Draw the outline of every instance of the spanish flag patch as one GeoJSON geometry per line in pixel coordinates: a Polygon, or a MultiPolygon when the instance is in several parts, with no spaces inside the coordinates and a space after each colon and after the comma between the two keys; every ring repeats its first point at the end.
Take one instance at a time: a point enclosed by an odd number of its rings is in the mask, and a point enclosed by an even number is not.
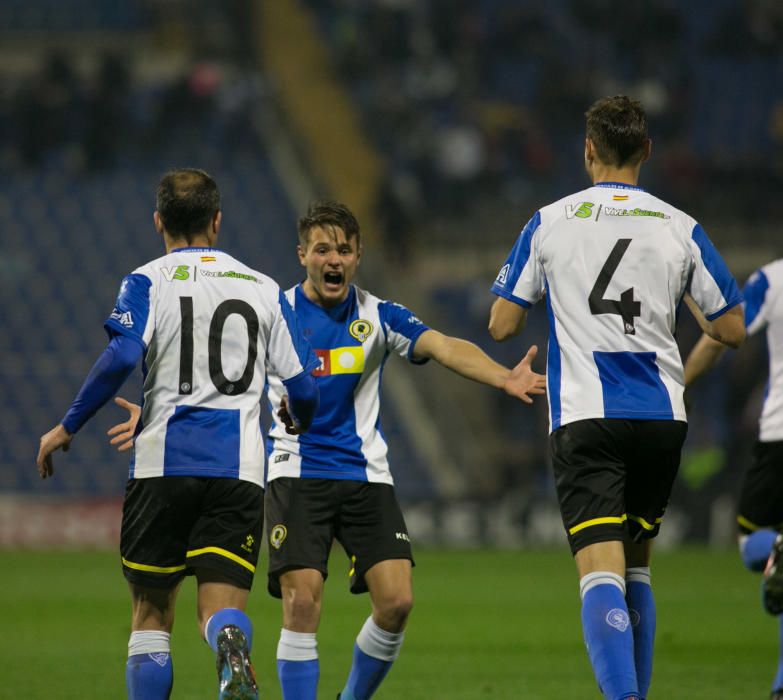
{"type": "Polygon", "coordinates": [[[613,201],[625,201],[629,199],[629,195],[613,195],[613,201]]]}
{"type": "Polygon", "coordinates": [[[202,263],[211,262],[215,262],[217,257],[213,256],[201,256],[200,259],[202,263]]]}

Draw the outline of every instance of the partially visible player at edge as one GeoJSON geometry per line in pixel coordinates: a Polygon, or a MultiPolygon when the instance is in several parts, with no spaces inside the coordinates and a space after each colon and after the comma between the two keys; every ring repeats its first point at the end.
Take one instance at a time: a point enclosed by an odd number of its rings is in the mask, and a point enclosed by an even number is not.
{"type": "MultiPolygon", "coordinates": [[[[762,586],[764,607],[770,614],[780,616],[783,611],[783,535],[779,534],[783,525],[783,407],[783,291],[783,258],[763,266],[752,274],[743,288],[746,328],[750,335],[765,329],[769,355],[769,382],[760,419],[759,437],[754,448],[753,461],[745,473],[740,491],[737,516],[739,549],[743,563],[751,571],[764,573],[762,586]]],[[[722,354],[725,347],[705,334],[689,354],[685,364],[685,383],[688,388],[701,376],[714,366],[722,354]]],[[[779,617],[779,650],[777,670],[772,683],[771,700],[783,700],[783,617],[779,617]]]]}
{"type": "Polygon", "coordinates": [[[318,405],[318,390],[309,372],[318,364],[279,286],[271,279],[215,248],[221,223],[220,195],[215,181],[202,170],[184,169],[166,173],[158,188],[154,224],[165,245],[166,255],[138,268],[123,280],[114,310],[105,324],[110,340],[62,422],[42,437],[37,462],[42,479],[53,474],[52,452],[68,448],[75,433],[117,391],[141,359],[144,363],[144,403],[124,500],[120,548],[123,571],[132,596],[132,631],[129,642],[126,681],[129,700],[162,700],[170,696],[173,682],[170,642],[177,593],[185,575],[195,574],[198,587],[198,620],[201,633],[217,655],[220,699],[252,700],[259,696],[249,656],[253,627],[245,612],[262,538],[264,469],[263,442],[259,424],[260,402],[268,371],[281,378],[288,394],[279,397],[299,429],[307,428],[318,405]]]}
{"type": "Polygon", "coordinates": [[[585,165],[593,186],[540,209],[526,225],[491,289],[499,297],[492,306],[488,331],[497,340],[504,340],[522,331],[528,307],[545,297],[550,323],[547,372],[551,432],[550,445],[561,512],[580,579],[583,632],[594,674],[606,699],[646,699],[652,672],[655,608],[650,581],[651,539],[657,535],[676,472],[687,427],[683,395],[683,369],[674,335],[678,308],[684,297],[709,337],[736,348],[745,338],[740,292],[725,264],[697,221],[637,186],[641,165],[652,151],[642,104],[623,95],[599,100],[586,113],[585,165]]]}
{"type": "MultiPolygon", "coordinates": [[[[369,591],[372,611],[355,640],[352,666],[340,700],[366,700],[374,694],[400,652],[406,623],[413,604],[411,542],[394,490],[379,415],[381,374],[391,352],[420,365],[431,358],[462,376],[496,387],[528,403],[530,394],[544,394],[545,378],[531,370],[535,346],[512,371],[497,363],[472,343],[429,329],[404,306],[380,299],[351,283],[363,254],[359,224],[347,206],[334,202],[314,203],[298,223],[300,263],[307,269],[306,281],[285,292],[302,328],[322,363],[314,373],[320,390],[321,406],[307,435],[296,435],[285,410],[280,411],[267,442],[269,481],[266,497],[267,527],[270,545],[269,592],[283,601],[283,624],[277,649],[278,671],[284,700],[315,700],[320,672],[316,636],[320,620],[322,595],[333,538],[339,539],[349,558],[350,591],[357,594],[369,591]]],[[[284,388],[278,377],[269,376],[269,399],[276,405],[284,388]]],[[[132,434],[133,414],[129,423],[115,427],[115,443],[124,443],[132,434]]]]}

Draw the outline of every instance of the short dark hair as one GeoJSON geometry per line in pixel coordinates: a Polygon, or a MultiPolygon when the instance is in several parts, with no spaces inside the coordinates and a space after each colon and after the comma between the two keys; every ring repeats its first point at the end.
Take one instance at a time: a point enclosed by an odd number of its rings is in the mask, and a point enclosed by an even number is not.
{"type": "Polygon", "coordinates": [[[194,235],[205,231],[221,207],[220,193],[217,185],[213,178],[203,170],[192,168],[182,168],[168,171],[160,181],[157,191],[157,210],[167,233],[176,237],[183,237],[187,239],[194,235]]]}
{"type": "Polygon", "coordinates": [[[640,102],[623,95],[598,99],[586,112],[586,135],[595,145],[598,157],[604,164],[614,166],[635,165],[643,159],[648,136],[648,130],[645,112],[640,102]]]}
{"type": "Polygon", "coordinates": [[[347,241],[355,237],[357,241],[357,247],[361,242],[360,228],[357,219],[347,206],[337,201],[319,201],[311,203],[306,214],[298,220],[298,233],[300,245],[307,246],[311,229],[315,227],[321,227],[325,229],[331,229],[339,227],[344,233],[347,241]]]}

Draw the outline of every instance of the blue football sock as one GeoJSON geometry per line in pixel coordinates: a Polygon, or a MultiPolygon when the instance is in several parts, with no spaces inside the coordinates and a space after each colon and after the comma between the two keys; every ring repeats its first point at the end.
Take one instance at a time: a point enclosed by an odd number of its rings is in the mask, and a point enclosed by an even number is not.
{"type": "Polygon", "coordinates": [[[771,552],[772,546],[778,534],[776,531],[768,529],[762,529],[754,532],[740,540],[740,550],[742,559],[744,564],[749,571],[759,572],[763,571],[771,552]]]}
{"type": "Polygon", "coordinates": [[[316,633],[300,633],[282,628],[277,650],[277,663],[278,675],[282,691],[283,700],[316,700],[320,670],[318,657],[316,637],[316,633]]]}
{"type": "Polygon", "coordinates": [[[345,686],[341,693],[341,700],[368,700],[375,692],[387,674],[398,655],[404,636],[403,632],[397,633],[387,632],[376,625],[372,617],[368,618],[358,636],[354,646],[352,666],[345,686]]]}
{"type": "Polygon", "coordinates": [[[639,697],[634,660],[634,641],[625,596],[623,578],[610,572],[595,572],[583,577],[580,582],[582,601],[582,621],[585,642],[596,679],[605,697],[609,700],[621,700],[639,697]]]}
{"type": "Polygon", "coordinates": [[[170,634],[162,631],[136,631],[131,634],[126,671],[126,679],[127,695],[129,700],[167,700],[170,696],[173,684],[173,667],[170,654],[170,634]]]}
{"type": "Polygon", "coordinates": [[[652,674],[655,632],[656,628],[656,610],[654,598],[650,582],[650,571],[648,567],[635,567],[627,569],[626,578],[626,600],[631,621],[633,633],[635,666],[639,691],[642,699],[647,697],[652,674]]]}
{"type": "Polygon", "coordinates": [[[221,629],[228,625],[233,625],[239,628],[243,632],[248,644],[248,650],[252,649],[252,638],[253,630],[252,623],[248,616],[242,611],[236,608],[224,608],[213,614],[206,623],[204,632],[205,638],[210,647],[217,653],[217,636],[221,629]]]}
{"type": "Polygon", "coordinates": [[[772,690],[774,691],[783,688],[783,615],[778,618],[779,622],[779,651],[778,666],[775,678],[773,682],[772,690]]]}

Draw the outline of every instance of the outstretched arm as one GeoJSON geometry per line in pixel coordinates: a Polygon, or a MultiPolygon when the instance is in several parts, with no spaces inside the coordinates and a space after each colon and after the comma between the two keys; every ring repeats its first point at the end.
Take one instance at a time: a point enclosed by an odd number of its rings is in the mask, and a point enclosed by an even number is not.
{"type": "Polygon", "coordinates": [[[430,329],[421,334],[417,340],[413,352],[414,359],[433,359],[443,366],[465,377],[503,390],[507,393],[527,403],[533,403],[530,395],[545,394],[546,378],[534,372],[531,366],[537,352],[536,346],[531,347],[525,356],[512,371],[495,361],[476,345],[463,339],[452,337],[430,329]]]}

